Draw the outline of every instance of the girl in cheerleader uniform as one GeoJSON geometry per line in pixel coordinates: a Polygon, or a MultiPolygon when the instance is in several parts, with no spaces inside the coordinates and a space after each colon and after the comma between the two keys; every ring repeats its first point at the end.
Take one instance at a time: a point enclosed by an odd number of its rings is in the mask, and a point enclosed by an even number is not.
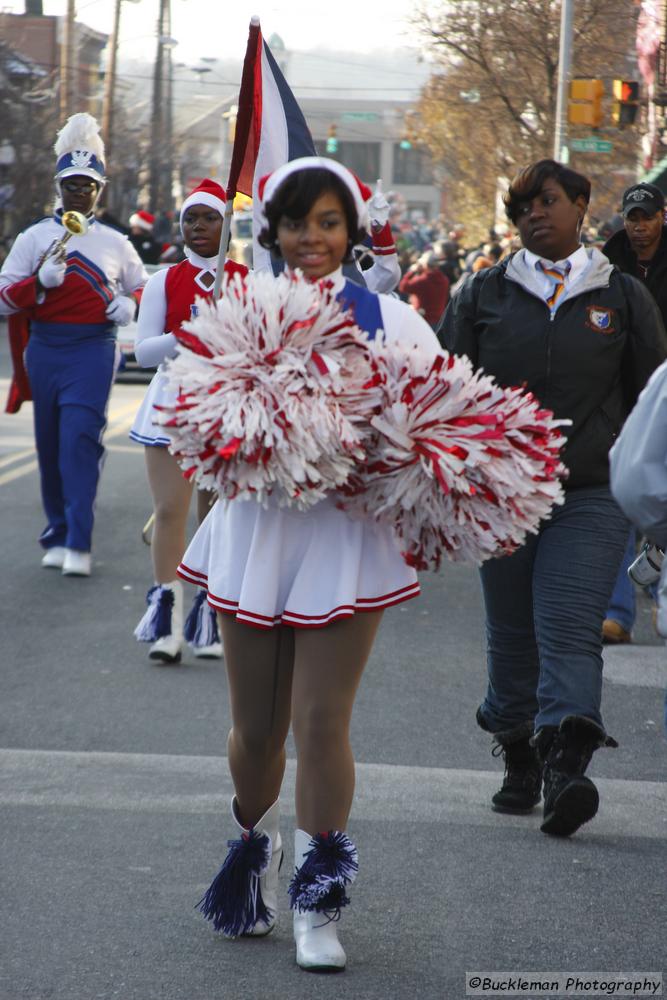
{"type": "MultiPolygon", "coordinates": [[[[153,422],[156,407],[174,402],[175,390],[170,389],[160,366],[152,381],[130,432],[130,437],[145,446],[146,467],[155,513],[151,547],[155,583],[147,593],[147,610],[135,631],[137,639],[152,643],[148,657],[161,662],[172,663],[180,660],[185,637],[198,657],[220,657],[221,648],[215,613],[205,602],[204,593],[199,591],[184,627],[182,582],[175,575],[185,548],[187,520],[193,488],[193,484],[184,478],[176,461],[168,451],[169,439],[164,430],[153,422]]],[[[226,197],[222,186],[206,178],[184,201],[180,215],[187,259],[167,269],[158,271],[149,279],[140,311],[135,351],[138,362],[145,367],[159,366],[176,352],[177,340],[173,332],[196,313],[195,298],[212,295],[226,197]]],[[[198,519],[204,519],[214,498],[208,491],[197,491],[198,519]]],[[[246,267],[227,259],[225,266],[226,273],[247,273],[246,267]]]]}
{"type": "MultiPolygon", "coordinates": [[[[236,793],[231,804],[232,821],[238,832],[225,862],[201,904],[202,911],[228,936],[267,934],[275,926],[279,870],[282,858],[278,800],[285,767],[285,742],[291,724],[297,752],[295,866],[290,888],[298,966],[313,971],[343,970],[347,959],[337,936],[338,918],[357,868],[357,851],[345,831],[353,797],[354,762],[349,742],[349,725],[356,692],[385,608],[419,595],[417,575],[404,561],[391,529],[368,520],[353,520],[329,497],[304,512],[270,503],[267,508],[251,500],[218,500],[196,533],[177,571],[182,578],[206,589],[209,605],[219,611],[231,702],[232,728],[228,738],[228,757],[236,793]]],[[[370,337],[383,330],[387,341],[419,346],[431,359],[438,353],[438,342],[427,323],[406,304],[344,280],[342,268],[367,227],[370,190],[342,165],[326,158],[310,157],[287,162],[259,185],[266,222],[259,239],[263,246],[314,281],[326,277],[370,337]]]]}

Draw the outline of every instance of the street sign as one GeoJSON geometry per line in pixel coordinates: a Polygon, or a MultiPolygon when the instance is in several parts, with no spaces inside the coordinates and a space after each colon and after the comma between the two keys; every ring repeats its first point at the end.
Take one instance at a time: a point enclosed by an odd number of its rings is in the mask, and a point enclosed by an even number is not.
{"type": "Polygon", "coordinates": [[[375,112],[343,112],[340,117],[342,121],[351,122],[356,121],[375,122],[380,120],[380,115],[375,112]]]}
{"type": "Polygon", "coordinates": [[[569,143],[570,149],[577,152],[610,153],[613,151],[613,143],[607,140],[599,139],[593,136],[581,139],[571,139],[569,143]]]}

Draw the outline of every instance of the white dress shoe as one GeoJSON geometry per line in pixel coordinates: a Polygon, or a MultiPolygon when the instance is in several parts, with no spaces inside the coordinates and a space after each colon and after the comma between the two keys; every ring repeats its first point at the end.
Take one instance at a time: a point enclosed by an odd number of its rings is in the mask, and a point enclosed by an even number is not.
{"type": "Polygon", "coordinates": [[[65,549],[65,554],[62,566],[62,574],[66,576],[90,576],[91,570],[91,554],[88,552],[84,552],[72,549],[65,549]]]}
{"type": "Polygon", "coordinates": [[[62,569],[65,557],[67,551],[65,547],[55,546],[46,550],[46,551],[41,561],[41,566],[44,568],[53,568],[62,569]]]}
{"type": "Polygon", "coordinates": [[[195,657],[206,659],[221,659],[223,655],[222,644],[219,642],[204,646],[198,647],[192,646],[192,650],[195,657]]]}

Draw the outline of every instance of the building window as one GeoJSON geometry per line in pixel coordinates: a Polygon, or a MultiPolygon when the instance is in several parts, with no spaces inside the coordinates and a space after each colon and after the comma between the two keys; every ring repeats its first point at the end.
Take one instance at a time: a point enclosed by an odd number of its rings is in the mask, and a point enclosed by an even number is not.
{"type": "Polygon", "coordinates": [[[433,173],[431,156],[424,147],[412,145],[409,149],[404,149],[398,144],[394,144],[393,155],[394,168],[393,173],[393,183],[404,184],[416,184],[429,185],[433,183],[433,173]]]}
{"type": "Polygon", "coordinates": [[[372,186],[379,175],[380,165],[380,143],[360,142],[338,140],[338,148],[335,154],[327,153],[327,140],[315,140],[316,155],[324,156],[339,161],[356,174],[365,182],[372,186]]]}

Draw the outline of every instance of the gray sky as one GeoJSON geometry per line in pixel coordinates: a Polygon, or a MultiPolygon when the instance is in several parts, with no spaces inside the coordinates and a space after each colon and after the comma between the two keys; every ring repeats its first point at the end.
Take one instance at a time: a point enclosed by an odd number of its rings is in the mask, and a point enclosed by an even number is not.
{"type": "MultiPolygon", "coordinates": [[[[266,40],[276,31],[282,38],[287,48],[304,50],[318,48],[361,53],[379,49],[387,52],[419,44],[407,21],[415,5],[411,0],[291,0],[236,0],[232,3],[215,0],[172,0],[172,35],[179,42],[174,57],[187,62],[210,57],[227,58],[242,55],[245,49],[249,21],[253,14],[259,15],[266,40]]],[[[159,7],[157,0],[141,0],[137,3],[124,0],[121,10],[121,55],[126,58],[148,57],[151,41],[155,35],[159,7]]],[[[81,0],[77,5],[77,18],[98,30],[109,33],[112,27],[114,0],[81,0]]],[[[66,12],[66,0],[44,0],[44,13],[60,15],[66,12]]],[[[25,9],[21,0],[3,0],[2,9],[19,14],[25,9]]]]}

